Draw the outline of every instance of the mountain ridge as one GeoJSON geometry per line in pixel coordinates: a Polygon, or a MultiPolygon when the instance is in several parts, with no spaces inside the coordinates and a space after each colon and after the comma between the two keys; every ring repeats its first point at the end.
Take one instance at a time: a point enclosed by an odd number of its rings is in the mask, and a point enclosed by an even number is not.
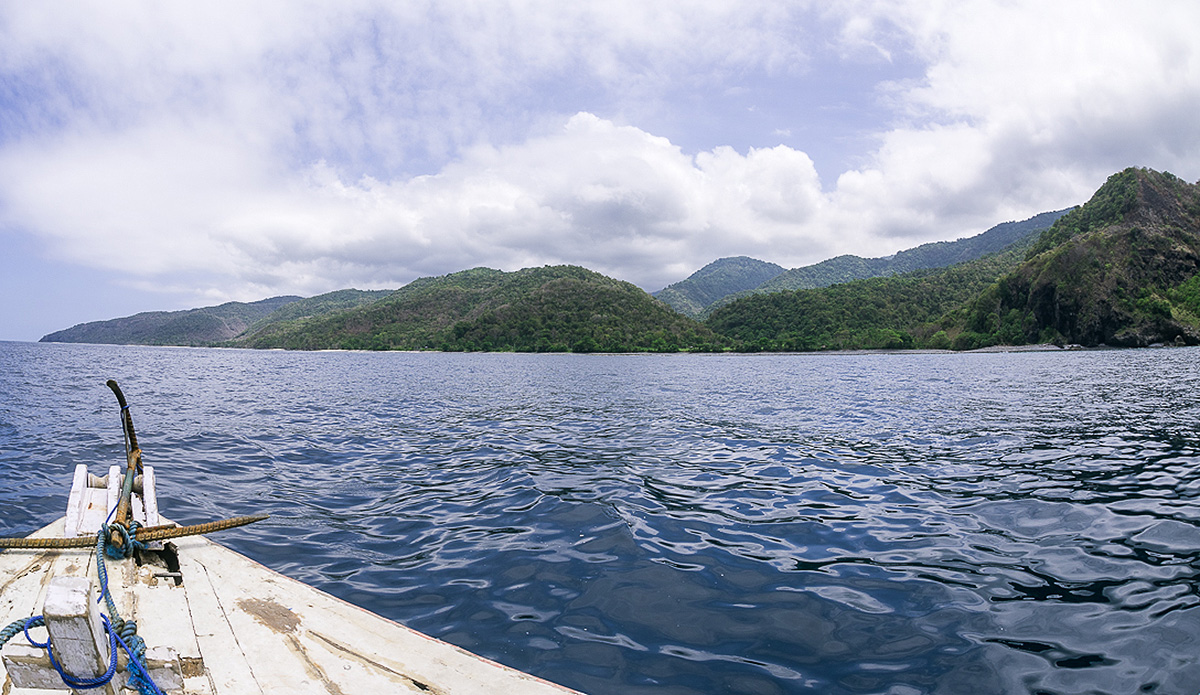
{"type": "Polygon", "coordinates": [[[1070,211],[1037,237],[1027,237],[1001,252],[939,270],[860,280],[824,288],[802,289],[741,298],[712,312],[707,324],[746,349],[769,350],[936,348],[973,349],[993,346],[1044,343],[1137,347],[1158,344],[1200,344],[1200,184],[1189,184],[1168,173],[1132,168],[1112,175],[1087,203],[1070,211]]]}
{"type": "Polygon", "coordinates": [[[43,336],[39,342],[56,342],[116,344],[175,345],[193,346],[210,344],[235,337],[257,322],[288,304],[302,300],[297,296],[279,296],[248,303],[230,302],[215,306],[175,311],[143,312],[126,317],[100,321],[86,322],[43,336]]]}
{"type": "Polygon", "coordinates": [[[683,315],[695,318],[701,315],[705,309],[728,295],[738,292],[752,290],[785,271],[782,266],[744,256],[720,258],[701,268],[684,280],[672,284],[652,294],[656,299],[664,302],[683,315]]]}
{"type": "Polygon", "coordinates": [[[953,339],[958,337],[951,324],[954,312],[1020,263],[1036,239],[1027,236],[999,252],[943,268],[923,269],[902,274],[872,277],[823,287],[750,294],[715,309],[705,322],[718,334],[726,336],[747,351],[798,351],[868,349],[954,348],[953,339]]]}
{"type": "Polygon", "coordinates": [[[1200,343],[1200,306],[1188,299],[1189,283],[1196,284],[1200,261],[1200,183],[1190,184],[1167,172],[1130,168],[1109,177],[1087,203],[1064,217],[1030,250],[1024,263],[975,300],[966,319],[966,331],[1015,343],[1049,339],[1086,345],[1141,346],[1162,342],[1200,343]]]}
{"type": "Polygon", "coordinates": [[[825,287],[863,279],[901,274],[918,270],[946,267],[998,252],[1020,240],[1049,228],[1060,217],[1068,212],[1071,208],[1044,212],[1021,221],[1011,221],[998,224],[978,234],[949,241],[930,242],[884,257],[868,258],[847,254],[828,259],[812,265],[791,269],[779,274],[753,289],[734,292],[709,304],[697,316],[707,316],[718,307],[750,294],[825,287]]]}
{"type": "Polygon", "coordinates": [[[507,272],[486,268],[476,268],[412,282],[382,300],[351,310],[277,325],[271,330],[231,344],[246,347],[300,349],[435,349],[455,351],[500,350],[539,352],[614,352],[669,351],[723,343],[707,327],[674,312],[633,285],[578,266],[548,266],[507,272]]]}
{"type": "MultiPolygon", "coordinates": [[[[843,263],[889,262],[893,268],[953,260],[988,250],[973,260],[819,287],[748,294],[715,308],[704,323],[687,318],[633,285],[578,266],[549,266],[506,272],[482,267],[416,280],[393,292],[345,290],[307,299],[285,297],[177,312],[149,312],[106,322],[93,322],[45,336],[43,340],[319,349],[336,348],[373,349],[553,351],[795,350],[916,347],[964,349],[1043,342],[1136,346],[1164,343],[1200,344],[1200,184],[1187,183],[1168,173],[1132,168],[1113,174],[1083,206],[1000,225],[976,237],[924,245],[885,259],[840,258],[843,263]]],[[[771,264],[743,257],[716,260],[700,278],[719,291],[731,281],[749,283],[752,273],[782,277],[771,264]]]]}

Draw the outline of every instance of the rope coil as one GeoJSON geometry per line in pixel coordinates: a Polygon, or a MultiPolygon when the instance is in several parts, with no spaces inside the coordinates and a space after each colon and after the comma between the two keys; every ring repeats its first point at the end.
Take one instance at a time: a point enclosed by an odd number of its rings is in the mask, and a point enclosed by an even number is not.
{"type": "Polygon", "coordinates": [[[116,633],[112,631],[106,616],[102,616],[106,631],[109,636],[110,646],[110,656],[109,665],[105,673],[99,676],[87,678],[81,677],[66,673],[55,657],[55,651],[51,647],[51,639],[49,635],[44,643],[36,641],[29,633],[30,628],[44,625],[44,616],[35,616],[25,620],[24,634],[30,644],[40,648],[46,649],[52,666],[66,685],[72,688],[81,690],[98,688],[109,683],[116,672],[118,662],[116,633]]]}

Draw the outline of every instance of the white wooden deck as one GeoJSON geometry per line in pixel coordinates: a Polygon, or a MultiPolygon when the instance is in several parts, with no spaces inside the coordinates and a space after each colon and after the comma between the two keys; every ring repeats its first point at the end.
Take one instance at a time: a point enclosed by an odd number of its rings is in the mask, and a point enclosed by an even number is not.
{"type": "MultiPolygon", "coordinates": [[[[200,536],[176,539],[183,585],[159,576],[164,568],[136,567],[132,560],[108,561],[110,588],[122,617],[136,619],[139,633],[150,647],[148,655],[156,682],[168,692],[195,695],[252,695],[258,693],[344,695],[414,693],[442,695],[562,695],[575,692],[490,661],[407,628],[286,577],[200,536]]],[[[95,580],[94,550],[8,550],[0,553],[0,625],[41,613],[48,580],[55,576],[80,576],[95,580]]],[[[36,669],[45,661],[44,650],[31,648],[20,635],[4,647],[5,660],[15,669],[36,669]]],[[[14,687],[7,671],[0,665],[6,695],[30,695],[47,691],[14,687]]],[[[65,521],[60,520],[32,535],[63,536],[65,521]]]]}

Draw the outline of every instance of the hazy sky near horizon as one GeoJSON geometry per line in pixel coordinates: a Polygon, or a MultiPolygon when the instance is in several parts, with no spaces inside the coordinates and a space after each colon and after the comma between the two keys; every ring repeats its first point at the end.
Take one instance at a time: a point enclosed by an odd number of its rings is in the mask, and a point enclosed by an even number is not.
{"type": "Polygon", "coordinates": [[[654,291],[723,256],[746,255],[794,268],[846,252],[873,258],[927,242],[973,235],[1001,222],[1082,203],[1109,175],[1131,165],[1170,171],[1191,182],[1200,178],[1200,4],[1190,0],[1133,3],[1104,0],[822,1],[573,2],[520,0],[138,3],[110,2],[0,3],[0,339],[30,340],[83,321],[286,294],[312,295],[340,288],[395,288],[421,277],[483,266],[507,270],[547,264],[578,264],[654,291]]]}

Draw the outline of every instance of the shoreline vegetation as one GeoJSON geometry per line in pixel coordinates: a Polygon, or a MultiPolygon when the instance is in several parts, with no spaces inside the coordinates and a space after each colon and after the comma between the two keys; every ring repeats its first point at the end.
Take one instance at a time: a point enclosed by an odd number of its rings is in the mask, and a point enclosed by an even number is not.
{"type": "Polygon", "coordinates": [[[635,286],[577,266],[550,266],[507,272],[484,268],[419,279],[395,291],[341,290],[312,298],[284,297],[176,312],[155,312],[83,324],[45,336],[41,341],[312,350],[330,349],[582,353],[756,352],[799,353],[1034,351],[1200,344],[1200,184],[1189,184],[1168,173],[1132,168],[1113,174],[1084,206],[999,225],[974,237],[925,245],[880,260],[846,256],[791,270],[751,258],[721,259],[652,296],[635,286]]]}
{"type": "MultiPolygon", "coordinates": [[[[905,355],[958,355],[1036,353],[1088,353],[1133,350],[1161,350],[1194,347],[1189,344],[1155,343],[1143,346],[1117,346],[1105,345],[1085,346],[1077,344],[1060,345],[1052,344],[1000,345],[963,350],[928,348],[866,348],[792,351],[699,350],[604,352],[580,352],[571,350],[538,352],[505,350],[475,351],[475,354],[579,355],[598,356],[698,355],[755,357],[762,356],[838,356],[905,355]]],[[[325,348],[310,350],[292,350],[285,348],[252,348],[223,344],[208,345],[139,345],[145,347],[177,349],[252,350],[258,352],[368,353],[389,352],[393,353],[434,354],[452,352],[466,353],[466,351],[422,350],[413,349],[377,350],[358,348],[325,348]]],[[[90,345],[114,345],[118,343],[88,343],[75,341],[69,344],[90,345]]],[[[36,341],[40,343],[52,343],[57,341],[36,341]]],[[[20,343],[25,341],[0,341],[20,343]]],[[[136,345],[124,343],[120,345],[136,345]]]]}

